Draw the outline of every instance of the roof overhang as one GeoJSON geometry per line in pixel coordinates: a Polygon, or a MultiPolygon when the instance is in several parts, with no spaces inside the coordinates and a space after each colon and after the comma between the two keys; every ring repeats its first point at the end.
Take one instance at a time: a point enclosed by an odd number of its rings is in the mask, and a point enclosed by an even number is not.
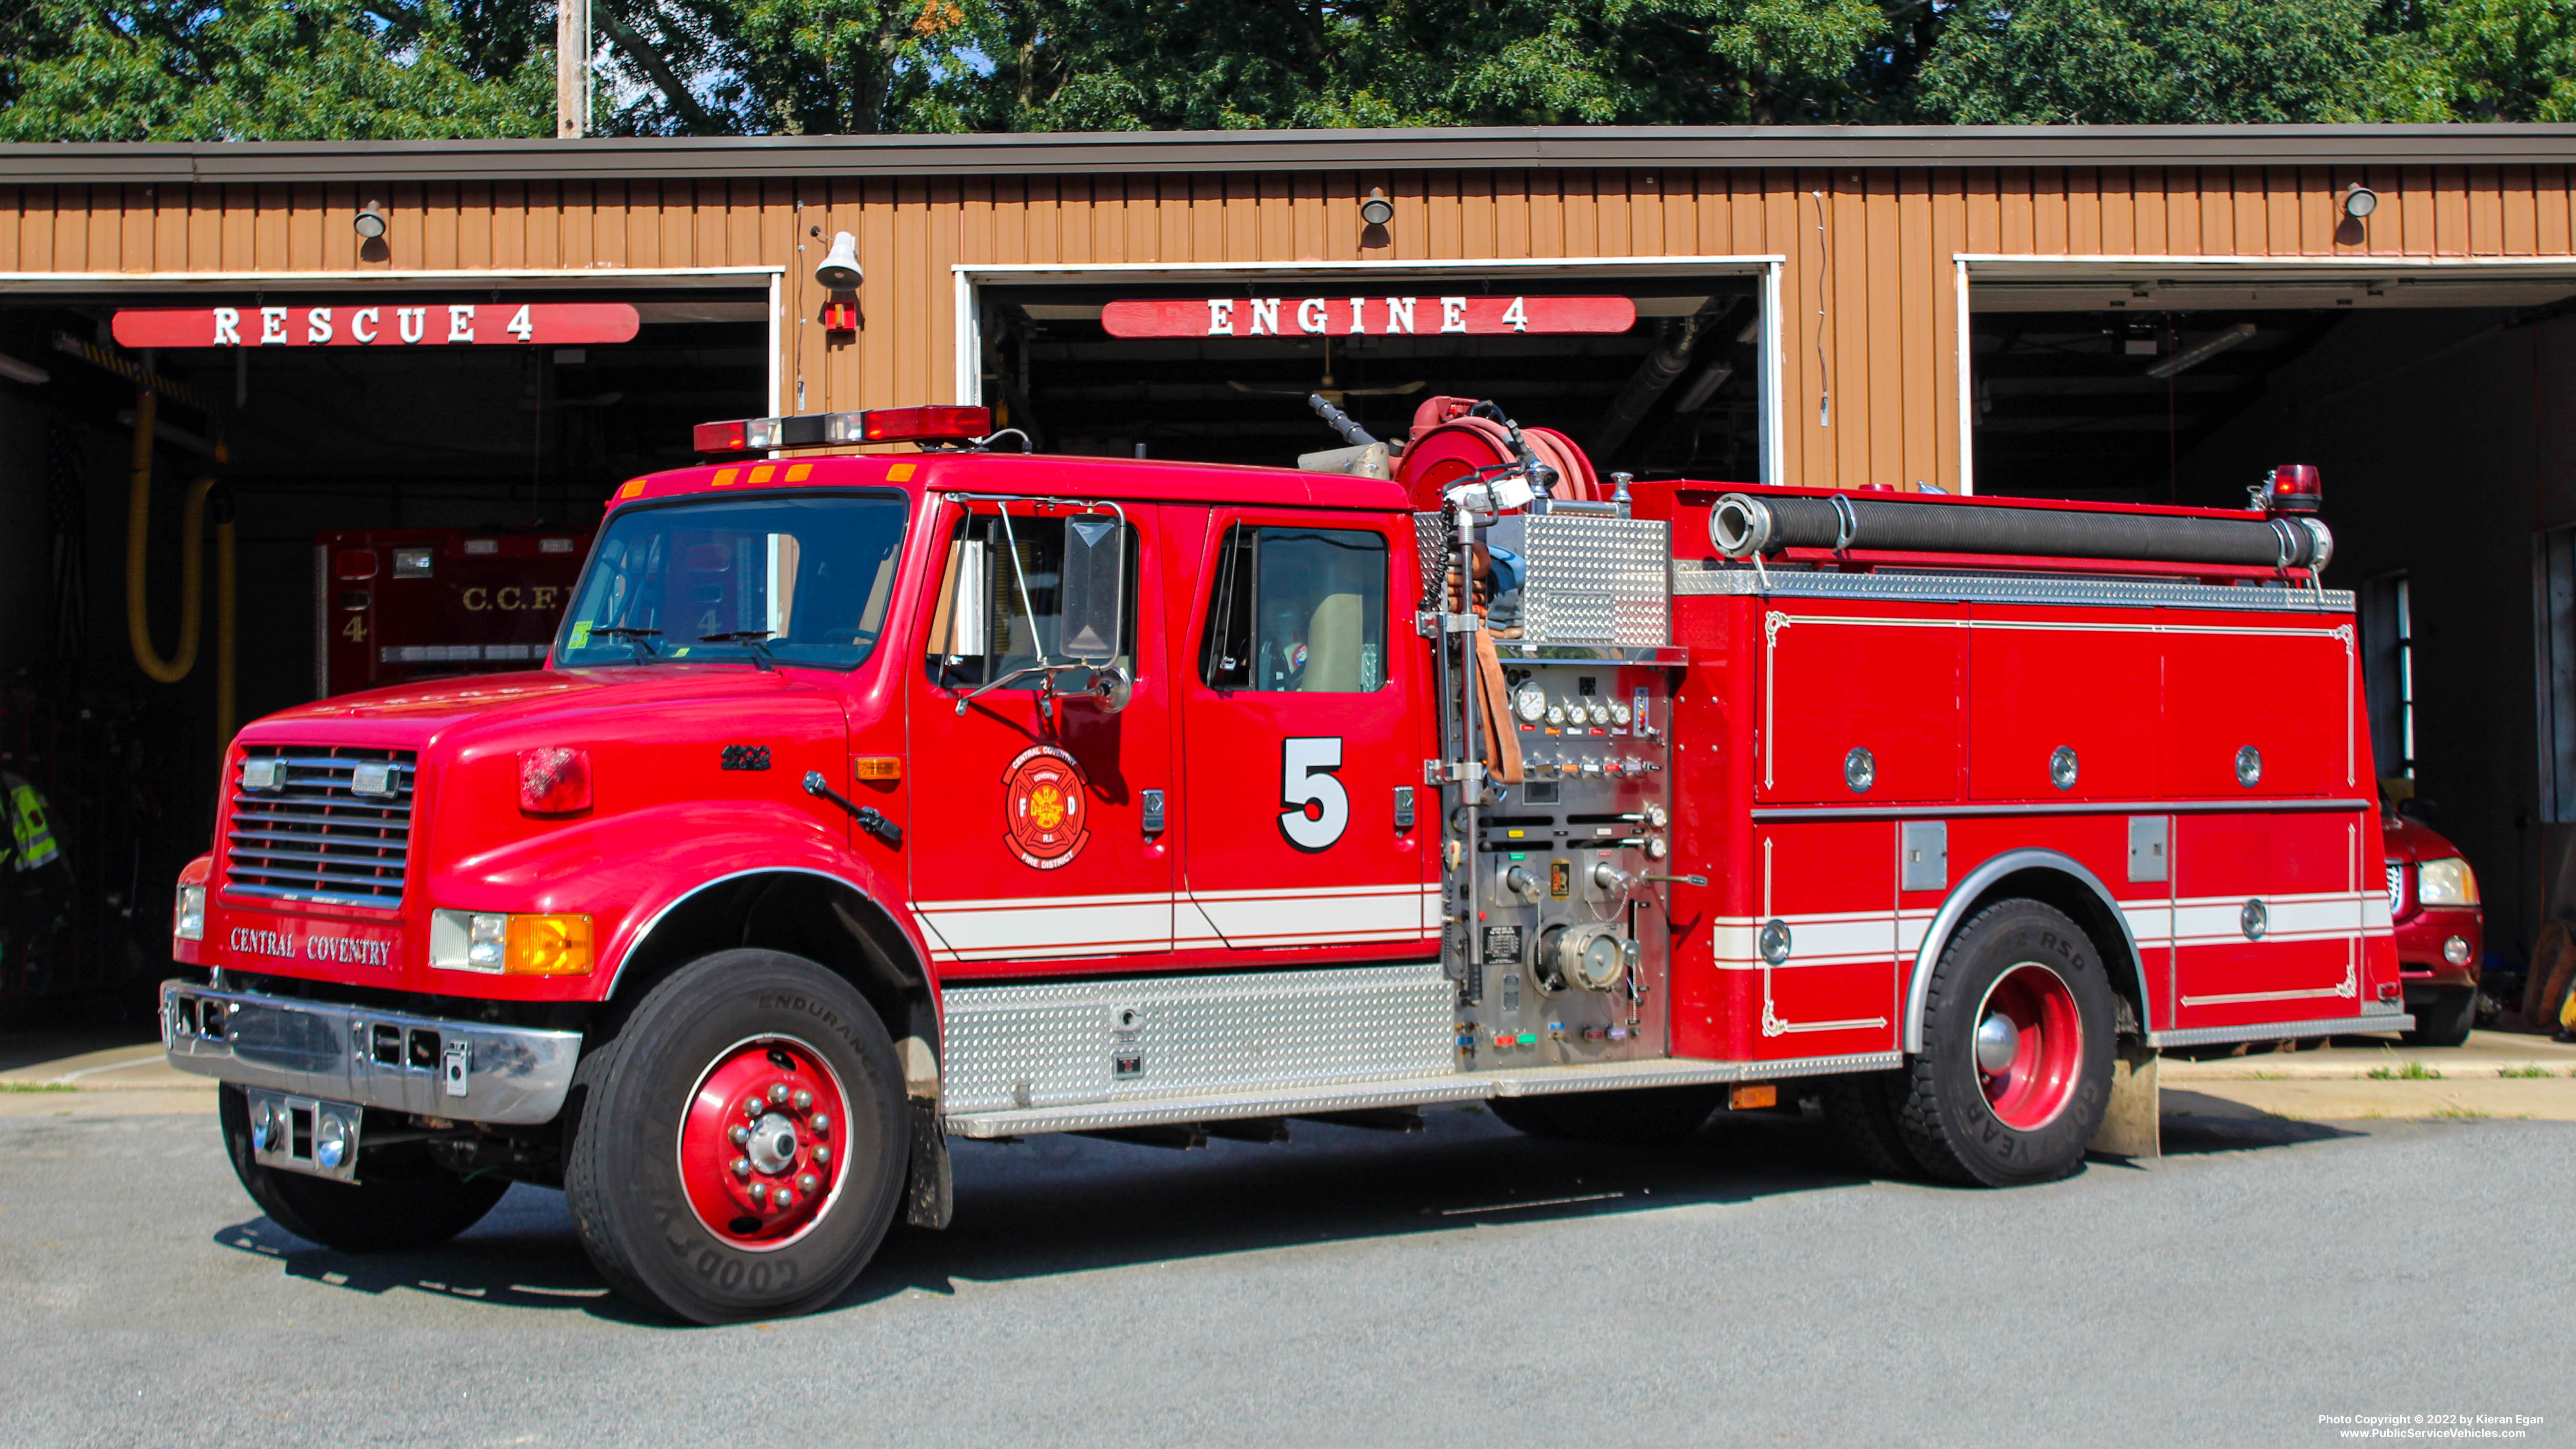
{"type": "Polygon", "coordinates": [[[2302,165],[2361,168],[2559,163],[2576,152],[2576,124],[2493,125],[1834,127],[1565,127],[451,141],[0,144],[0,184],[178,184],[332,182],[870,178],[1217,172],[1846,167],[1914,169],[2302,165]]]}

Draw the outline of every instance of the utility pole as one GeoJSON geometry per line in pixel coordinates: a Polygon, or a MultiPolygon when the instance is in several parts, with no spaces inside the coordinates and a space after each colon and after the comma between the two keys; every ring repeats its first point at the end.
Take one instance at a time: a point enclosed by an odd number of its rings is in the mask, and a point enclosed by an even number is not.
{"type": "Polygon", "coordinates": [[[560,139],[585,137],[590,128],[591,76],[590,64],[591,48],[590,0],[559,0],[557,36],[557,134],[560,139]]]}

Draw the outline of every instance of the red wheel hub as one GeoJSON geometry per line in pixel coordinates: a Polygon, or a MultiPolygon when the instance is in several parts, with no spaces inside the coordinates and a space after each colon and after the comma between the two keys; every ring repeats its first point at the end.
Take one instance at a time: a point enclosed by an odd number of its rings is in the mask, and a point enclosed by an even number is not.
{"type": "Polygon", "coordinates": [[[698,1082],[681,1127],[678,1156],[682,1183],[693,1209],[707,1230],[738,1246],[773,1248],[802,1234],[828,1210],[845,1165],[846,1101],[837,1079],[812,1048],[794,1038],[764,1037],[743,1042],[723,1053],[698,1082]]]}
{"type": "Polygon", "coordinates": [[[2073,1097],[2083,1055],[2081,1018],[2074,997],[2064,980],[2046,966],[2027,962],[2009,969],[1990,989],[1978,1013],[1974,1049],[1984,1095],[1997,1119],[2018,1131],[2034,1131],[2055,1119],[2073,1097]]]}

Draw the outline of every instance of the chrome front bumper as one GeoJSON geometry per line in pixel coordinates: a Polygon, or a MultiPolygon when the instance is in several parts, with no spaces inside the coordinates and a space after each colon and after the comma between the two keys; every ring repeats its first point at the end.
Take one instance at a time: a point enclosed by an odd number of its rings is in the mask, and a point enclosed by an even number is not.
{"type": "Polygon", "coordinates": [[[294,1001],[170,980],[161,985],[161,1032],[168,1059],[177,1068],[239,1085],[441,1118],[507,1124],[542,1124],[560,1113],[581,1051],[578,1032],[528,1029],[306,1001],[294,1001]]]}

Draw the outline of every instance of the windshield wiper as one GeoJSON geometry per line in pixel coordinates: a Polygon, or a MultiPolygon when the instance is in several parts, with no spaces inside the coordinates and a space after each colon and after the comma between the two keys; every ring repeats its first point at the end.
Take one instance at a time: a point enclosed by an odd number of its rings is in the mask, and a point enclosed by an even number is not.
{"type": "Polygon", "coordinates": [[[775,661],[765,642],[773,635],[770,630],[736,630],[698,636],[703,643],[739,643],[751,650],[759,668],[768,672],[776,672],[775,661]]]}
{"type": "Polygon", "coordinates": [[[589,636],[623,639],[628,642],[638,662],[649,662],[658,655],[648,641],[662,636],[662,630],[625,626],[603,626],[590,628],[589,636]]]}

